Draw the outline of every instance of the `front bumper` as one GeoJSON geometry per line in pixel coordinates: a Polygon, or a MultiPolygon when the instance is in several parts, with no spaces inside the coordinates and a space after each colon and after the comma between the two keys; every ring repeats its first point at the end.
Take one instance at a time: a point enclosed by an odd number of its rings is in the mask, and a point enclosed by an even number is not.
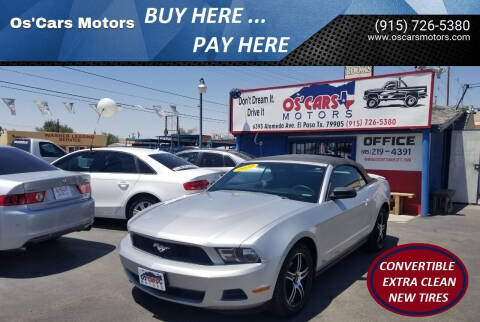
{"type": "Polygon", "coordinates": [[[91,198],[85,200],[77,201],[59,206],[38,210],[32,210],[25,206],[17,207],[4,207],[0,211],[0,250],[6,250],[20,248],[27,244],[43,241],[63,235],[70,232],[82,230],[93,224],[94,218],[94,200],[91,198]]]}
{"type": "Polygon", "coordinates": [[[128,234],[120,243],[119,252],[122,264],[129,279],[136,287],[158,298],[193,306],[214,309],[245,309],[258,306],[270,300],[272,296],[276,278],[276,266],[266,262],[250,264],[228,265],[201,265],[168,260],[149,254],[133,247],[130,237],[128,234]],[[158,272],[164,273],[166,278],[166,292],[160,291],[140,284],[138,280],[138,267],[158,272]],[[226,299],[224,291],[242,290],[247,297],[240,299],[226,299]],[[251,290],[268,287],[265,291],[255,293],[251,290]]]}

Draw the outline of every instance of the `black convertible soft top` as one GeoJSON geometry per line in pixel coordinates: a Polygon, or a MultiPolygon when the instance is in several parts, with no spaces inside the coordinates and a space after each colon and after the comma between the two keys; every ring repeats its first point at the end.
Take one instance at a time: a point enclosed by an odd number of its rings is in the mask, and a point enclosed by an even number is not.
{"type": "Polygon", "coordinates": [[[262,157],[251,160],[248,162],[261,161],[278,161],[301,162],[308,162],[328,164],[332,165],[334,167],[341,165],[350,165],[356,167],[363,175],[368,182],[375,180],[369,176],[361,164],[359,164],[354,161],[353,160],[341,157],[326,155],[300,154],[284,154],[286,155],[281,155],[262,157]]]}

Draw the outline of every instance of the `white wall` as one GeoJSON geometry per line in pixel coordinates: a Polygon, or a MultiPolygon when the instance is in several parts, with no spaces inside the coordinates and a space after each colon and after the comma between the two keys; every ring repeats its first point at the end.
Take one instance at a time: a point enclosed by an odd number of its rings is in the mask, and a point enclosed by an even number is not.
{"type": "Polygon", "coordinates": [[[480,163],[480,131],[476,130],[470,131],[453,131],[452,134],[449,175],[449,189],[453,189],[456,191],[453,200],[454,202],[465,203],[479,203],[478,196],[479,190],[479,171],[474,169],[474,165],[480,163]]]}

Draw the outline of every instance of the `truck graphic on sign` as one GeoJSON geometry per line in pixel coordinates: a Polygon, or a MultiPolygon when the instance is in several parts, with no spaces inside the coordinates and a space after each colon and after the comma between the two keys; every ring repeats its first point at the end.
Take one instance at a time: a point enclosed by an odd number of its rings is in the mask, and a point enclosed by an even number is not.
{"type": "Polygon", "coordinates": [[[427,86],[422,86],[410,87],[400,78],[396,80],[386,82],[383,88],[366,90],[364,93],[364,100],[366,100],[367,108],[377,108],[382,101],[403,101],[407,107],[412,107],[417,105],[419,100],[427,97],[427,86]]]}

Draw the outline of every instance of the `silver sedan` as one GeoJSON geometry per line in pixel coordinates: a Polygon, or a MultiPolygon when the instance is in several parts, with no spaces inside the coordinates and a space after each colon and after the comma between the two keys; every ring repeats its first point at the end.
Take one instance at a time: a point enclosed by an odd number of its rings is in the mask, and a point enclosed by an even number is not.
{"type": "Polygon", "coordinates": [[[291,315],[301,310],[310,296],[314,275],[364,243],[368,249],[376,251],[382,249],[386,235],[390,189],[388,183],[380,177],[371,178],[359,164],[343,158],[306,155],[288,155],[256,159],[242,164],[226,174],[206,192],[153,206],[129,221],[128,226],[129,233],[120,243],[119,254],[128,278],[136,287],[159,298],[194,306],[218,309],[242,309],[266,304],[279,315],[291,315]]]}
{"type": "Polygon", "coordinates": [[[28,153],[13,147],[0,146],[0,250],[6,250],[20,248],[29,244],[55,238],[73,231],[77,231],[90,228],[94,219],[94,202],[91,196],[89,176],[63,171],[28,153]]]}

